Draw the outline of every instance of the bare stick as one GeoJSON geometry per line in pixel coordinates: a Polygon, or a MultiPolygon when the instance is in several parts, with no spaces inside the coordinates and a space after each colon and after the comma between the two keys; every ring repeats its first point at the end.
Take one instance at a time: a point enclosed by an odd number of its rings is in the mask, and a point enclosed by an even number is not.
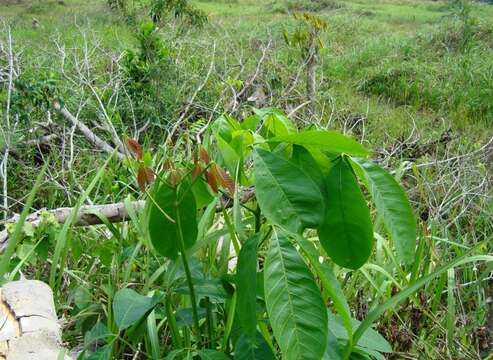
{"type": "MultiPolygon", "coordinates": [[[[111,222],[120,222],[127,221],[129,218],[128,210],[123,202],[108,204],[82,206],[79,211],[75,220],[74,225],[79,226],[95,225],[103,223],[100,217],[95,214],[99,214],[106,218],[111,222]]],[[[35,228],[41,224],[43,219],[43,213],[47,212],[54,217],[55,221],[62,224],[69,216],[72,210],[70,207],[65,207],[52,210],[42,211],[44,210],[37,211],[29,215],[25,221],[29,223],[35,228]]],[[[9,232],[5,229],[0,232],[0,252],[3,251],[6,246],[9,236],[9,232]]],[[[146,203],[142,200],[138,201],[130,202],[135,211],[141,211],[146,203]]],[[[17,220],[17,216],[16,216],[8,221],[13,222],[17,220]]]]}
{"type": "MultiPolygon", "coordinates": [[[[99,149],[111,154],[115,153],[115,149],[95,134],[84,124],[72,115],[66,108],[61,106],[58,102],[54,102],[54,108],[75,126],[80,130],[83,134],[93,145],[99,149]]],[[[120,160],[124,159],[126,157],[122,153],[117,151],[117,155],[120,160]]]]}
{"type": "Polygon", "coordinates": [[[7,218],[8,214],[9,205],[8,204],[8,163],[10,143],[11,131],[10,120],[10,116],[11,96],[13,88],[14,66],[13,58],[12,41],[11,30],[9,25],[8,30],[8,55],[8,82],[7,99],[5,121],[5,129],[2,129],[5,144],[5,149],[3,159],[1,165],[2,165],[1,169],[3,181],[3,196],[4,218],[7,218]]]}
{"type": "MultiPolygon", "coordinates": [[[[109,222],[114,223],[129,221],[129,214],[124,202],[120,202],[111,204],[91,205],[81,206],[74,222],[74,226],[86,226],[103,224],[102,218],[106,218],[109,222]]],[[[44,219],[43,214],[46,212],[52,216],[57,223],[63,223],[70,215],[73,208],[69,207],[64,207],[51,210],[39,210],[31,214],[26,218],[26,222],[31,224],[33,228],[38,227],[44,219]]],[[[254,188],[250,187],[243,190],[239,201],[243,204],[254,198],[254,188]]],[[[221,198],[221,204],[217,206],[216,211],[220,212],[225,208],[229,208],[233,206],[233,200],[226,195],[221,198]]],[[[0,252],[2,252],[7,245],[9,234],[8,230],[6,229],[0,231],[0,252]]],[[[145,200],[138,200],[129,203],[136,213],[143,210],[145,205],[145,200]]],[[[13,223],[18,220],[18,215],[4,221],[5,224],[13,223]]]]}

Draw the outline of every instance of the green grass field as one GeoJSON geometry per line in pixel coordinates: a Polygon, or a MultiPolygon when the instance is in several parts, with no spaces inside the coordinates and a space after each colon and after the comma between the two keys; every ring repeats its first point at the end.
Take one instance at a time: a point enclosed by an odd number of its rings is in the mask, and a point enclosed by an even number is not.
{"type": "MultiPolygon", "coordinates": [[[[138,139],[151,154],[154,166],[169,158],[180,162],[189,158],[203,127],[225,112],[240,120],[252,114],[252,107],[279,107],[300,127],[315,126],[344,133],[357,139],[371,151],[371,158],[391,172],[402,183],[419,221],[418,261],[412,268],[397,267],[388,242],[378,236],[369,264],[355,272],[333,265],[337,279],[341,282],[353,316],[361,321],[371,310],[416,280],[461,256],[492,255],[493,244],[493,4],[469,2],[466,10],[457,8],[459,2],[416,0],[301,0],[267,1],[245,0],[193,1],[193,5],[207,14],[208,22],[201,28],[185,25],[171,16],[161,23],[158,31],[145,38],[140,23],[149,20],[148,0],[126,0],[124,12],[113,9],[104,0],[25,0],[0,2],[0,118],[11,121],[1,128],[10,135],[0,140],[0,149],[10,148],[4,195],[9,194],[5,216],[20,213],[42,165],[47,163],[47,172],[30,210],[74,206],[109,156],[95,148],[51,106],[57,100],[108,143],[117,147],[113,133],[138,139]],[[300,25],[291,12],[314,10],[328,24],[320,39],[323,44],[316,65],[316,100],[312,110],[307,99],[304,62],[297,47],[287,45],[283,34],[293,32],[300,25]],[[9,32],[11,36],[15,81],[10,93],[8,89],[9,32]],[[57,142],[35,148],[28,143],[52,132],[58,136],[57,142]],[[175,133],[166,138],[179,119],[175,133]]],[[[62,229],[48,224],[26,234],[12,261],[26,276],[47,281],[53,268],[63,265],[65,270],[54,288],[59,318],[65,315],[64,340],[69,348],[85,345],[96,323],[105,323],[108,331],[120,334],[112,340],[108,358],[163,359],[176,344],[171,340],[167,309],[156,308],[157,330],[147,320],[141,328],[145,340],[134,341],[134,334],[118,332],[112,320],[111,303],[116,290],[128,286],[145,295],[168,288],[170,265],[148,248],[138,221],[134,218],[130,223],[72,229],[57,264],[52,255],[62,229]],[[152,330],[159,332],[160,350],[152,343],[152,330]]],[[[477,260],[429,281],[421,290],[381,316],[374,326],[391,344],[395,352],[389,359],[493,359],[493,309],[486,299],[493,296],[490,281],[491,263],[477,260]]],[[[102,204],[143,198],[135,181],[132,162],[110,160],[85,204],[102,204]]],[[[191,263],[195,267],[209,255],[206,265],[227,277],[227,249],[215,260],[206,250],[191,263]]],[[[229,239],[224,220],[219,213],[208,236],[229,239]]],[[[371,208],[376,234],[385,234],[383,219],[371,208]]],[[[186,348],[194,348],[191,331],[181,329],[186,348]]],[[[189,300],[179,294],[174,302],[188,309],[189,300]]],[[[229,307],[217,305],[217,313],[227,313],[229,307]]],[[[181,313],[183,325],[191,313],[181,313]]],[[[266,324],[262,336],[270,333],[266,324]]]]}

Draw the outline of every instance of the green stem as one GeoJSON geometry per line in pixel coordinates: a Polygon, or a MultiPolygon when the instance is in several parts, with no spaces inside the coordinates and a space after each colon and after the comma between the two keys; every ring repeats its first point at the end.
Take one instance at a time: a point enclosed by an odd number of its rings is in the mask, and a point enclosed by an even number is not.
{"type": "Polygon", "coordinates": [[[176,348],[182,348],[183,346],[182,340],[180,335],[176,321],[175,315],[174,315],[172,307],[172,301],[171,294],[169,291],[166,296],[166,312],[171,333],[173,345],[176,348]]]}
{"type": "Polygon", "coordinates": [[[179,238],[180,242],[179,242],[182,260],[185,271],[188,286],[191,300],[193,321],[196,334],[198,339],[197,343],[199,348],[201,347],[201,336],[199,322],[197,307],[196,299],[193,282],[190,269],[188,263],[182,229],[179,208],[178,204],[175,204],[176,214],[176,220],[178,228],[179,238]]]}
{"type": "Polygon", "coordinates": [[[238,255],[240,250],[240,245],[235,229],[227,212],[224,207],[222,207],[222,211],[224,218],[230,237],[232,241],[233,245],[236,255],[238,255]]]}
{"type": "Polygon", "coordinates": [[[261,212],[258,203],[255,212],[255,233],[259,233],[261,229],[261,212]]]}
{"type": "Polygon", "coordinates": [[[215,342],[213,328],[214,330],[213,319],[213,315],[209,298],[207,296],[206,301],[207,321],[207,325],[209,341],[208,348],[213,349],[214,349],[214,344],[215,342]]]}

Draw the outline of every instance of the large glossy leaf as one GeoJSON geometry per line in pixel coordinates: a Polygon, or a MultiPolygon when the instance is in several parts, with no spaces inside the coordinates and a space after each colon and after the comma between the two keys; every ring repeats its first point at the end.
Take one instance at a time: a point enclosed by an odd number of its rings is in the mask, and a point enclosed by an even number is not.
{"type": "Polygon", "coordinates": [[[182,182],[176,189],[165,183],[158,184],[157,192],[156,190],[148,200],[149,215],[148,213],[148,231],[150,239],[155,249],[162,255],[172,259],[176,259],[180,248],[180,242],[183,241],[185,249],[190,248],[196,241],[198,229],[196,215],[196,205],[194,196],[187,182],[182,182]]]}
{"type": "Polygon", "coordinates": [[[270,244],[265,264],[265,299],[267,310],[272,328],[285,360],[314,360],[322,358],[327,344],[327,311],[319,290],[311,273],[301,257],[286,237],[274,234],[270,240],[270,244]]]}
{"type": "Polygon", "coordinates": [[[393,239],[399,259],[405,263],[413,262],[416,243],[417,231],[416,220],[409,202],[402,188],[392,176],[379,166],[364,159],[353,159],[353,161],[361,170],[364,175],[368,188],[376,207],[393,239]]]}
{"type": "Polygon", "coordinates": [[[306,148],[298,145],[293,145],[293,152],[291,161],[307,174],[319,187],[325,199],[327,197],[326,192],[325,185],[324,176],[317,162],[306,148]]]}
{"type": "Polygon", "coordinates": [[[251,339],[255,339],[256,331],[256,298],[257,276],[257,246],[259,238],[259,235],[254,235],[245,242],[239,254],[237,269],[237,304],[236,308],[237,316],[243,331],[251,339]]]}
{"type": "Polygon", "coordinates": [[[157,298],[154,298],[141,295],[131,289],[126,288],[118,291],[115,295],[113,301],[113,313],[115,322],[119,330],[126,329],[138,321],[156,305],[158,301],[157,298]]]}
{"type": "Polygon", "coordinates": [[[343,320],[343,323],[346,329],[348,339],[352,339],[353,332],[350,309],[343,291],[333,272],[331,267],[325,262],[320,263],[319,259],[320,253],[310,241],[301,236],[297,236],[296,241],[299,246],[320,280],[324,289],[333,302],[334,307],[343,320]]]}
{"type": "Polygon", "coordinates": [[[322,221],[325,208],[324,200],[320,188],[304,171],[294,164],[281,156],[262,149],[256,149],[254,159],[255,190],[258,202],[263,213],[271,222],[280,226],[291,232],[297,233],[308,227],[317,227],[322,221]]]}
{"type": "Polygon", "coordinates": [[[278,136],[271,139],[270,141],[277,142],[284,142],[309,147],[314,147],[328,152],[341,153],[358,156],[368,156],[368,151],[363,146],[356,141],[344,135],[334,131],[312,130],[308,130],[298,133],[278,136]]]}
{"type": "Polygon", "coordinates": [[[373,242],[373,233],[370,213],[351,168],[344,158],[339,158],[335,162],[326,180],[327,190],[330,197],[328,202],[324,221],[318,230],[319,239],[323,247],[334,262],[341,266],[353,269],[357,269],[365,263],[371,254],[373,242]]]}

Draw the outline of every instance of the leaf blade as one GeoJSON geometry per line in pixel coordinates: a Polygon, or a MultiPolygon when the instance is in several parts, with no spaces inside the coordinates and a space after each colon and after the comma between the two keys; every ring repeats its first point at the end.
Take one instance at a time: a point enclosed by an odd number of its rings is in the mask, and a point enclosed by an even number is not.
{"type": "Polygon", "coordinates": [[[324,221],[318,229],[319,239],[323,247],[334,262],[341,266],[356,270],[365,263],[371,254],[373,243],[373,233],[370,213],[354,175],[349,165],[344,158],[339,158],[333,166],[326,180],[327,192],[333,195],[328,203],[324,221]]]}
{"type": "Polygon", "coordinates": [[[256,301],[257,271],[257,247],[259,239],[259,234],[249,237],[242,247],[238,257],[237,274],[237,287],[238,297],[236,310],[240,325],[242,326],[244,332],[251,340],[255,340],[256,334],[256,301]]]}
{"type": "Polygon", "coordinates": [[[176,188],[164,183],[157,185],[157,189],[149,199],[148,204],[149,213],[147,222],[148,232],[151,242],[158,253],[171,259],[176,259],[180,248],[181,236],[183,239],[185,249],[189,249],[195,242],[197,238],[198,230],[196,215],[196,205],[195,198],[189,187],[187,182],[183,182],[176,188]],[[181,226],[178,226],[179,219],[181,226]]]}
{"type": "Polygon", "coordinates": [[[368,155],[368,151],[360,144],[356,141],[340,133],[333,131],[311,130],[307,130],[299,133],[284,135],[275,137],[269,140],[275,142],[284,142],[304,146],[315,147],[326,151],[366,157],[368,155]]]}
{"type": "Polygon", "coordinates": [[[323,196],[319,187],[309,176],[298,167],[281,156],[259,148],[254,152],[254,163],[255,189],[258,202],[263,213],[270,221],[293,233],[297,233],[307,227],[317,227],[322,220],[325,209],[323,196]]]}
{"type": "Polygon", "coordinates": [[[120,331],[129,327],[135,323],[154,307],[157,303],[157,299],[155,298],[144,296],[139,294],[133,290],[128,288],[125,288],[118,291],[115,295],[113,301],[113,310],[115,322],[120,331]]]}
{"type": "Polygon", "coordinates": [[[265,265],[265,300],[272,328],[283,354],[283,359],[289,360],[320,359],[325,351],[327,338],[327,312],[319,290],[310,271],[299,254],[286,237],[279,237],[275,231],[271,239],[265,265]]]}
{"type": "Polygon", "coordinates": [[[413,211],[404,191],[394,178],[382,168],[377,165],[363,159],[353,159],[352,163],[357,165],[362,171],[368,185],[368,189],[375,203],[376,209],[382,216],[385,225],[394,241],[394,245],[396,249],[398,257],[403,263],[411,263],[414,259],[417,234],[417,226],[413,211]]]}

